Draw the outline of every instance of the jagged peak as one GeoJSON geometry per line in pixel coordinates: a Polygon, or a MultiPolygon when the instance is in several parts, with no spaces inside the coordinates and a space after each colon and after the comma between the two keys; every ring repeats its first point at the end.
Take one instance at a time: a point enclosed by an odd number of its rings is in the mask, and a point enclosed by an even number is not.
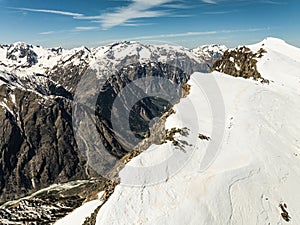
{"type": "Polygon", "coordinates": [[[81,51],[85,51],[90,52],[92,51],[87,47],[85,46],[81,46],[77,48],[72,49],[76,51],[75,52],[81,51]]]}
{"type": "Polygon", "coordinates": [[[216,59],[221,57],[228,48],[224,45],[213,44],[209,44],[207,45],[203,45],[199,47],[195,48],[191,50],[196,56],[201,57],[205,57],[207,60],[211,58],[216,59]]]}
{"type": "Polygon", "coordinates": [[[15,42],[8,47],[10,48],[33,48],[33,45],[31,45],[25,42],[17,41],[19,42],[15,42]]]}
{"type": "Polygon", "coordinates": [[[108,45],[108,46],[115,47],[113,46],[124,45],[129,45],[133,43],[138,43],[136,42],[128,41],[126,40],[122,40],[124,41],[120,41],[114,42],[108,45]]]}
{"type": "Polygon", "coordinates": [[[208,44],[200,46],[200,48],[213,48],[224,49],[228,49],[225,45],[215,44],[208,44]]]}
{"type": "Polygon", "coordinates": [[[28,43],[20,41],[16,41],[18,42],[15,42],[11,45],[30,45],[28,43]]]}

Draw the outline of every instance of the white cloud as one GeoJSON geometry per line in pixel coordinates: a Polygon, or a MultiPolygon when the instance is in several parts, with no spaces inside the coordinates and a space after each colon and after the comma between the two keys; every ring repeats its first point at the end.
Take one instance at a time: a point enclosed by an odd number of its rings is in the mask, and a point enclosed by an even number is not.
{"type": "Polygon", "coordinates": [[[153,23],[140,23],[128,22],[124,24],[121,26],[129,27],[133,27],[146,26],[153,25],[153,23]]]}
{"type": "Polygon", "coordinates": [[[280,5],[285,4],[288,2],[284,2],[280,1],[282,2],[269,0],[265,0],[260,3],[263,3],[269,4],[280,5]]]}
{"type": "MultiPolygon", "coordinates": [[[[270,28],[251,28],[247,29],[229,30],[222,30],[202,31],[189,32],[181,33],[173,33],[156,35],[144,36],[139,36],[128,38],[125,39],[135,41],[144,40],[161,39],[168,38],[181,37],[198,36],[211,35],[220,34],[237,33],[242,32],[240,33],[249,32],[254,32],[266,30],[270,30],[270,28]]],[[[111,40],[106,40],[96,43],[98,44],[102,44],[120,41],[120,39],[109,39],[111,40]]]]}
{"type": "Polygon", "coordinates": [[[54,10],[40,9],[24,8],[13,8],[11,9],[15,9],[23,11],[35,12],[46,13],[62,15],[75,17],[79,17],[84,16],[83,14],[71,12],[65,11],[54,10]]]}
{"type": "MultiPolygon", "coordinates": [[[[135,20],[139,19],[147,18],[164,17],[188,17],[192,15],[177,15],[173,13],[178,9],[184,9],[192,7],[182,3],[179,3],[184,1],[172,0],[128,0],[128,5],[123,7],[119,7],[113,8],[110,12],[106,12],[99,15],[89,16],[79,13],[64,11],[44,9],[22,8],[12,8],[15,9],[20,10],[23,12],[29,12],[46,13],[62,15],[69,16],[73,17],[74,19],[87,20],[91,22],[98,22],[103,30],[109,29],[116,26],[141,26],[146,24],[144,23],[140,23],[135,20]],[[136,21],[133,23],[131,23],[132,19],[136,21]]],[[[217,0],[200,0],[206,3],[215,4],[217,0]]],[[[82,30],[84,29],[79,29],[75,28],[75,30],[82,30]]]]}
{"type": "Polygon", "coordinates": [[[113,12],[108,12],[98,16],[89,16],[77,17],[77,19],[99,20],[103,29],[108,29],[117,26],[123,25],[127,22],[133,19],[147,18],[160,17],[169,15],[170,13],[169,11],[156,9],[154,10],[155,7],[161,6],[167,3],[173,2],[175,0],[151,0],[153,1],[145,0],[131,0],[129,5],[125,7],[119,7],[115,8],[113,12]]]}
{"type": "Polygon", "coordinates": [[[144,36],[134,37],[129,40],[141,40],[150,39],[167,38],[179,37],[194,36],[207,35],[216,34],[218,32],[216,31],[206,31],[202,32],[194,32],[178,33],[164,34],[158,35],[144,36]]]}
{"type": "Polygon", "coordinates": [[[235,11],[213,11],[209,12],[204,12],[203,14],[211,15],[215,15],[226,14],[232,13],[235,11]]]}
{"type": "Polygon", "coordinates": [[[192,8],[192,6],[184,4],[180,4],[176,3],[178,4],[167,4],[163,5],[164,7],[172,9],[188,9],[192,8]]]}
{"type": "Polygon", "coordinates": [[[91,26],[83,26],[79,27],[75,27],[75,30],[78,31],[86,31],[99,29],[99,27],[91,26]]]}
{"type": "Polygon", "coordinates": [[[215,4],[218,3],[214,0],[201,0],[202,2],[210,4],[215,4]]]}
{"type": "Polygon", "coordinates": [[[55,33],[55,31],[48,31],[39,33],[41,35],[47,35],[55,33]]]}

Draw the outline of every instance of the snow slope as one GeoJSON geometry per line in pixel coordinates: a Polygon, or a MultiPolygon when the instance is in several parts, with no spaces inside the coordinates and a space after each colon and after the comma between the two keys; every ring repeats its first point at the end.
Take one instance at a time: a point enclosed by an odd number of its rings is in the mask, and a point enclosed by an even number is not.
{"type": "MultiPolygon", "coordinates": [[[[263,77],[272,81],[269,85],[249,80],[228,76],[215,72],[210,75],[195,73],[189,82],[191,86],[191,94],[180,102],[175,108],[176,113],[168,118],[166,126],[170,128],[175,126],[179,128],[186,127],[190,129],[190,135],[185,139],[193,145],[184,147],[187,152],[192,151],[192,155],[182,169],[174,175],[155,185],[134,187],[126,185],[118,185],[113,194],[100,210],[97,217],[97,225],[122,224],[168,224],[172,225],[193,224],[212,224],[216,225],[233,224],[263,224],[286,224],[281,215],[279,204],[285,203],[291,220],[288,224],[300,224],[300,195],[299,191],[300,177],[300,114],[300,50],[291,46],[279,40],[271,38],[249,48],[255,50],[263,45],[268,52],[259,62],[258,68],[263,77]],[[212,141],[216,141],[212,135],[213,120],[209,105],[201,89],[201,85],[209,80],[212,76],[219,86],[225,106],[225,127],[217,157],[206,171],[201,170],[201,163],[207,146],[209,142],[193,138],[199,133],[210,136],[212,141]],[[195,107],[196,112],[189,108],[191,104],[195,107]]],[[[170,143],[158,146],[153,146],[130,162],[121,172],[121,183],[127,167],[143,165],[152,166],[177,149],[170,143]]],[[[168,163],[166,169],[160,172],[168,171],[168,163]]]]}

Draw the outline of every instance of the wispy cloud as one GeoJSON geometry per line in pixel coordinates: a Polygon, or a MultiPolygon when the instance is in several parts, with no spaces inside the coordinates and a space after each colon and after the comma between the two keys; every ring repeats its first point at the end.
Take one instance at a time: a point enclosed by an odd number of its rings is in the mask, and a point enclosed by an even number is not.
{"type": "Polygon", "coordinates": [[[65,11],[54,10],[42,9],[25,8],[10,8],[12,9],[16,9],[16,10],[32,12],[45,13],[55,14],[69,16],[76,17],[80,17],[84,16],[83,14],[71,12],[65,11]]]}
{"type": "Polygon", "coordinates": [[[202,2],[210,4],[215,4],[218,3],[214,0],[201,0],[202,2]]]}
{"type": "Polygon", "coordinates": [[[81,26],[79,27],[75,27],[75,31],[84,31],[95,30],[99,29],[99,27],[93,26],[81,26]]]}
{"type": "MultiPolygon", "coordinates": [[[[97,28],[93,26],[75,27],[74,30],[80,31],[101,29],[106,30],[118,26],[130,26],[135,27],[140,26],[149,25],[149,23],[145,23],[145,20],[140,20],[145,18],[168,17],[187,17],[194,16],[187,13],[179,14],[177,9],[184,9],[192,6],[187,5],[185,0],[126,0],[128,6],[111,8],[110,10],[98,15],[93,15],[91,16],[80,13],[75,12],[46,9],[22,8],[11,8],[14,9],[19,10],[24,13],[25,12],[46,13],[60,15],[69,16],[75,19],[86,20],[89,22],[97,23],[99,24],[97,28]]],[[[198,0],[198,4],[200,2],[208,4],[216,4],[220,3],[229,2],[229,0],[198,0]]],[[[236,0],[239,2],[254,2],[258,1],[271,4],[277,4],[276,0],[236,0]]],[[[211,15],[222,14],[226,14],[234,11],[212,11],[210,12],[204,12],[204,14],[211,15]]],[[[43,32],[40,34],[49,34],[51,33],[43,32]]]]}
{"type": "Polygon", "coordinates": [[[139,40],[144,39],[142,40],[149,39],[167,38],[179,37],[194,36],[217,34],[217,31],[205,31],[203,32],[195,32],[177,33],[164,34],[158,35],[144,36],[134,37],[129,39],[134,40],[139,40]]]}
{"type": "MultiPolygon", "coordinates": [[[[139,26],[148,25],[147,23],[143,23],[143,21],[139,21],[140,19],[162,17],[189,17],[194,15],[184,14],[180,14],[176,13],[178,9],[186,9],[192,6],[187,5],[185,1],[171,0],[127,0],[128,5],[123,7],[118,7],[112,8],[109,12],[105,12],[99,15],[93,15],[91,16],[80,13],[74,12],[46,9],[22,8],[12,8],[24,12],[28,12],[45,13],[61,15],[70,16],[75,19],[86,20],[90,22],[99,23],[99,28],[106,30],[118,26],[139,26]],[[136,22],[131,23],[132,19],[136,22]]],[[[221,0],[201,0],[202,2],[210,4],[216,4],[221,0]]],[[[78,27],[74,30],[90,30],[95,29],[90,27],[88,28],[80,29],[83,27],[78,27]]],[[[208,12],[205,14],[220,14],[226,12],[208,12]]],[[[272,0],[265,0],[270,1],[272,0]]]]}
{"type": "Polygon", "coordinates": [[[213,11],[209,12],[205,12],[202,14],[210,15],[214,15],[227,14],[235,12],[233,11],[213,11]]]}
{"type": "Polygon", "coordinates": [[[56,32],[54,31],[48,31],[44,32],[40,32],[39,34],[42,35],[47,35],[54,34],[56,32]]]}
{"type": "Polygon", "coordinates": [[[262,1],[262,3],[271,4],[276,5],[280,5],[288,3],[286,2],[282,2],[270,0],[266,0],[262,1]]]}
{"type": "MultiPolygon", "coordinates": [[[[270,28],[248,28],[250,29],[222,30],[202,31],[189,32],[181,33],[173,33],[156,35],[144,36],[139,36],[128,38],[125,39],[134,41],[145,40],[161,39],[168,38],[184,37],[195,36],[201,36],[210,35],[223,34],[236,33],[251,32],[255,32],[267,30],[270,30],[270,28]]],[[[110,39],[108,40],[104,40],[100,42],[96,43],[99,44],[104,44],[113,42],[120,41],[120,39],[110,39]]]]}
{"type": "Polygon", "coordinates": [[[145,26],[149,26],[154,24],[152,23],[126,23],[121,26],[130,27],[134,27],[145,26]]]}
{"type": "Polygon", "coordinates": [[[174,9],[189,9],[193,7],[194,6],[183,4],[182,3],[180,4],[176,3],[178,4],[174,4],[170,3],[171,4],[165,4],[162,6],[167,8],[174,9]]]}
{"type": "MultiPolygon", "coordinates": [[[[77,19],[99,20],[103,29],[109,29],[113,27],[123,25],[127,22],[133,19],[150,18],[166,16],[170,14],[169,10],[153,9],[168,3],[175,1],[173,0],[151,0],[153,1],[145,0],[131,0],[129,5],[125,7],[120,7],[114,8],[112,12],[107,12],[102,14],[98,16],[89,16],[77,17],[77,19]]],[[[175,5],[171,5],[171,9],[175,5]]]]}

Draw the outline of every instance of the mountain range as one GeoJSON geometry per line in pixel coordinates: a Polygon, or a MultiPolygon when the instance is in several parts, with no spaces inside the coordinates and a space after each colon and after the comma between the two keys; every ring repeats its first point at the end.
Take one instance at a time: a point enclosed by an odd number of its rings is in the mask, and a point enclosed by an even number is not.
{"type": "MultiPolygon", "coordinates": [[[[0,99],[1,131],[0,190],[1,194],[0,201],[3,202],[24,196],[54,183],[93,177],[97,175],[89,170],[85,156],[78,149],[73,129],[72,118],[72,105],[77,87],[81,79],[93,65],[97,65],[103,74],[108,71],[107,79],[112,76],[126,77],[110,85],[110,91],[105,92],[98,99],[98,105],[105,105],[114,99],[117,93],[115,90],[129,82],[136,76],[167,76],[178,83],[185,83],[193,71],[208,71],[208,63],[217,58],[206,45],[201,54],[194,54],[192,51],[179,46],[167,46],[145,45],[133,42],[123,42],[91,49],[84,47],[68,50],[61,48],[52,48],[48,49],[18,42],[13,44],[0,46],[0,78],[1,92],[0,99]],[[186,74],[174,66],[175,64],[186,69],[186,74]],[[111,68],[116,68],[114,72],[111,68]]],[[[98,126],[102,140],[117,159],[123,156],[129,151],[115,140],[111,125],[105,109],[100,108],[98,126]]],[[[151,99],[142,102],[136,111],[143,111],[144,130],[141,134],[145,136],[150,119],[158,113],[162,113],[163,109],[151,109],[151,99]]]]}
{"type": "Polygon", "coordinates": [[[2,224],[94,224],[286,224],[297,224],[299,220],[300,196],[297,188],[299,183],[300,127],[299,119],[300,50],[277,38],[268,38],[252,46],[241,46],[229,50],[225,46],[209,45],[190,50],[179,46],[161,45],[147,45],[135,42],[122,42],[96,48],[83,47],[70,50],[59,48],[47,49],[22,43],[0,46],[0,114],[1,118],[0,145],[0,188],[1,192],[0,220],[2,224]],[[121,119],[124,115],[113,112],[114,101],[126,86],[130,86],[137,79],[150,79],[154,77],[166,79],[177,85],[174,92],[170,88],[154,82],[152,92],[173,93],[172,103],[153,97],[139,98],[145,93],[135,86],[125,93],[140,100],[131,109],[129,100],[121,99],[121,104],[130,110],[130,137],[123,123],[116,131],[112,117],[121,119]],[[98,141],[93,145],[95,136],[89,125],[84,122],[86,111],[92,115],[97,137],[111,157],[99,157],[98,141]],[[94,83],[103,80],[102,90],[93,93],[94,83]],[[108,177],[114,169],[118,172],[118,176],[108,177]],[[136,144],[133,152],[130,143],[136,144]],[[118,162],[124,164],[120,168],[118,162]],[[146,170],[137,168],[151,168],[146,170]]]}

